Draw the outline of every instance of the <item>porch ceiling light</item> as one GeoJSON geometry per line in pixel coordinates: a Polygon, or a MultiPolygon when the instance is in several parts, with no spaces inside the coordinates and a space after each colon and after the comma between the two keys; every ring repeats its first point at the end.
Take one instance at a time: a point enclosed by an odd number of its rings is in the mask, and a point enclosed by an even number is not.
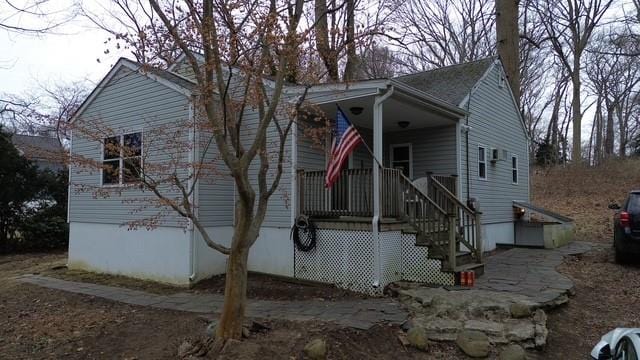
{"type": "Polygon", "coordinates": [[[397,124],[399,127],[403,129],[408,127],[410,124],[410,122],[408,121],[399,121],[397,124]]]}
{"type": "Polygon", "coordinates": [[[350,107],[350,112],[354,115],[358,115],[362,113],[363,109],[363,107],[350,107]]]}

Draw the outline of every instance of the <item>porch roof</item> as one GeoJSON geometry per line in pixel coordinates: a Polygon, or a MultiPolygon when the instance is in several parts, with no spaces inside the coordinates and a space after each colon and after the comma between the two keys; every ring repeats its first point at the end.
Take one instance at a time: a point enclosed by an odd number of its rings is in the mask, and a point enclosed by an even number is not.
{"type": "Polygon", "coordinates": [[[388,132],[430,127],[439,127],[453,125],[460,119],[467,115],[467,111],[459,107],[445,102],[437,98],[394,79],[377,79],[346,83],[317,85],[308,90],[307,98],[310,103],[318,106],[328,117],[333,118],[336,112],[336,105],[340,106],[354,124],[359,127],[372,128],[373,124],[373,107],[376,96],[392,91],[391,96],[384,102],[383,111],[383,131],[388,132]],[[355,107],[362,107],[362,112],[357,114],[349,110],[355,107]],[[409,121],[409,126],[401,127],[397,124],[401,121],[409,121]]]}

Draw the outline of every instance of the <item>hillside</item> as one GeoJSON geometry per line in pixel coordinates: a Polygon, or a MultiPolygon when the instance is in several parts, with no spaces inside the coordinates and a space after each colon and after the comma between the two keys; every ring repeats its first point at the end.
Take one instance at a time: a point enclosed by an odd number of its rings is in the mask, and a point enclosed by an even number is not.
{"type": "Polygon", "coordinates": [[[576,240],[607,242],[612,242],[611,227],[613,211],[606,207],[613,201],[621,204],[629,190],[640,188],[640,158],[620,160],[611,160],[599,167],[564,167],[560,166],[547,169],[532,167],[531,192],[532,202],[548,209],[568,216],[574,219],[576,223],[576,240]]]}

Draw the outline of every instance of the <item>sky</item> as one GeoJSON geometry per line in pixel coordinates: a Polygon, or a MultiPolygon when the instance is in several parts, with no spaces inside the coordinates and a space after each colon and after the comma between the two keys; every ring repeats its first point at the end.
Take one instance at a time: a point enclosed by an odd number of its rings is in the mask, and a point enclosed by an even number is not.
{"type": "MultiPolygon", "coordinates": [[[[68,83],[78,81],[88,80],[90,85],[95,85],[108,71],[117,60],[119,56],[128,56],[125,52],[116,53],[112,47],[108,56],[104,54],[105,47],[104,42],[108,36],[104,31],[98,29],[86,20],[79,18],[58,28],[52,33],[41,35],[10,33],[0,29],[0,93],[19,94],[36,90],[40,84],[50,84],[58,82],[68,83]]],[[[35,19],[21,19],[13,21],[25,26],[36,23],[35,19]]],[[[0,13],[4,10],[0,7],[0,13]]]]}

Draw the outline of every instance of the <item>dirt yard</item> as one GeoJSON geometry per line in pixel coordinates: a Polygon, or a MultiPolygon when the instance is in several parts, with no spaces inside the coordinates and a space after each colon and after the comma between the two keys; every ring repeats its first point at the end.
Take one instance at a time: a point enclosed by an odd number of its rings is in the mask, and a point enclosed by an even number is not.
{"type": "MultiPolygon", "coordinates": [[[[186,339],[202,339],[207,323],[206,319],[194,314],[133,306],[19,283],[11,278],[24,273],[50,274],[59,270],[50,270],[64,264],[66,254],[44,255],[28,255],[0,256],[0,359],[176,359],[178,346],[186,339]]],[[[333,324],[273,321],[264,323],[272,329],[265,333],[254,334],[248,339],[229,347],[220,359],[301,359],[303,346],[313,338],[324,338],[327,342],[331,359],[463,359],[461,353],[452,344],[434,344],[428,354],[403,347],[398,339],[399,327],[378,326],[367,331],[339,328],[333,324]]],[[[316,295],[320,288],[296,285],[275,279],[265,280],[254,276],[250,292],[255,296],[271,298],[276,296],[264,290],[264,284],[290,288],[292,292],[298,290],[300,299],[316,295]]],[[[347,297],[354,295],[336,290],[331,295],[347,297]]],[[[216,290],[219,280],[213,279],[208,287],[216,290]]],[[[172,287],[156,286],[155,291],[170,291],[172,287]]],[[[142,282],[137,285],[150,290],[152,285],[142,282]]],[[[115,282],[126,281],[116,278],[115,282]]]]}

